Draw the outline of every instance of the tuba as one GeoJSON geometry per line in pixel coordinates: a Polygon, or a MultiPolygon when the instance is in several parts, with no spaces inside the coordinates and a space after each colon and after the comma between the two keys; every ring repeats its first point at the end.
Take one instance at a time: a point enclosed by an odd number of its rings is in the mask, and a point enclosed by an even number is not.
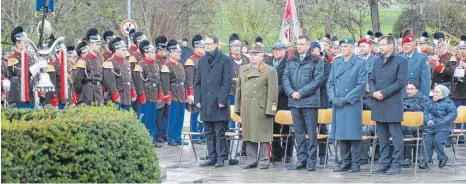
{"type": "MultiPolygon", "coordinates": [[[[53,92],[56,88],[51,81],[49,75],[44,71],[48,66],[48,62],[54,55],[57,48],[60,50],[58,58],[59,57],[65,70],[66,71],[67,64],[66,47],[62,44],[66,38],[60,37],[55,41],[51,47],[44,49],[40,49],[31,41],[33,40],[28,39],[28,46],[26,51],[28,55],[29,59],[28,61],[30,66],[29,71],[32,75],[31,86],[34,93],[35,106],[38,107],[40,100],[38,93],[41,92],[53,92]]],[[[65,72],[60,74],[65,76],[62,76],[66,78],[67,72],[65,72]]]]}

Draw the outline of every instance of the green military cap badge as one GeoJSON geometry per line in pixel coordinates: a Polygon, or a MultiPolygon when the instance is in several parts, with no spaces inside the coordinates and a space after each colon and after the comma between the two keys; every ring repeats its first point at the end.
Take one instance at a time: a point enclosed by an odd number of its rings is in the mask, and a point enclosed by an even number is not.
{"type": "Polygon", "coordinates": [[[350,38],[345,38],[340,41],[340,45],[343,44],[355,44],[355,43],[354,39],[350,38]]]}

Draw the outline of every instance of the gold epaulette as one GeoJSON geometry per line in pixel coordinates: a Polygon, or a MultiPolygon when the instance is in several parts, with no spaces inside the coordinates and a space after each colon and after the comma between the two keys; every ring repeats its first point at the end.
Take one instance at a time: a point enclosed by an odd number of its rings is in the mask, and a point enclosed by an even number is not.
{"type": "Polygon", "coordinates": [[[192,59],[187,59],[185,63],[185,66],[194,66],[194,63],[192,59]]]}
{"type": "Polygon", "coordinates": [[[12,66],[20,62],[15,58],[13,57],[14,58],[9,58],[8,61],[8,66],[12,66]]]}
{"type": "Polygon", "coordinates": [[[77,68],[86,68],[86,64],[85,61],[84,61],[80,59],[79,59],[76,65],[77,68]]]}
{"type": "Polygon", "coordinates": [[[45,70],[45,72],[48,72],[46,73],[51,72],[55,72],[55,67],[52,65],[48,65],[45,70]]]}
{"type": "Polygon", "coordinates": [[[70,68],[72,70],[74,70],[78,67],[75,65],[71,65],[70,68]]]}
{"type": "Polygon", "coordinates": [[[142,72],[143,71],[141,66],[138,64],[136,64],[134,70],[136,72],[142,72]]]}
{"type": "Polygon", "coordinates": [[[166,65],[162,65],[162,67],[161,72],[164,73],[169,73],[170,72],[168,67],[166,65]]]}
{"type": "Polygon", "coordinates": [[[112,62],[108,61],[104,62],[103,61],[102,67],[108,69],[113,69],[114,68],[112,62]]]}
{"type": "Polygon", "coordinates": [[[135,57],[134,56],[130,56],[128,60],[130,64],[131,63],[136,63],[137,61],[135,57]]]}

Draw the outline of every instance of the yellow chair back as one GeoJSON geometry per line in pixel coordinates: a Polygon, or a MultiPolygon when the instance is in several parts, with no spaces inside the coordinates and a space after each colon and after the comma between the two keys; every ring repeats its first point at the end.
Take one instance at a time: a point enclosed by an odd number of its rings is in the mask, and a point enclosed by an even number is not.
{"type": "Polygon", "coordinates": [[[364,110],[362,113],[362,124],[364,125],[371,126],[375,126],[376,124],[376,122],[371,119],[371,111],[369,110],[364,110]]]}
{"type": "Polygon", "coordinates": [[[332,109],[318,109],[318,124],[331,124],[332,122],[332,109]]]}
{"type": "Polygon", "coordinates": [[[235,107],[234,109],[234,105],[230,105],[230,112],[232,121],[236,122],[241,123],[241,117],[239,116],[235,113],[234,114],[235,107]]]}
{"type": "Polygon", "coordinates": [[[279,110],[276,115],[275,118],[275,122],[281,125],[292,125],[293,123],[291,113],[291,111],[287,110],[279,110]]]}
{"type": "Polygon", "coordinates": [[[418,127],[422,126],[424,122],[423,117],[423,112],[404,112],[404,118],[402,124],[403,126],[412,127],[418,127]]]}
{"type": "Polygon", "coordinates": [[[459,106],[457,110],[458,114],[457,118],[454,121],[455,124],[461,124],[466,123],[466,106],[459,106]]]}

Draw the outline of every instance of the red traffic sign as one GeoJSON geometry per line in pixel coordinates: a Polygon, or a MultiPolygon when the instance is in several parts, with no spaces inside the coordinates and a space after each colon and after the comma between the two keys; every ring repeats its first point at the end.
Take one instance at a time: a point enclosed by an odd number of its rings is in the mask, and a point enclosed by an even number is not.
{"type": "Polygon", "coordinates": [[[133,20],[129,19],[128,19],[124,21],[123,21],[120,27],[120,31],[126,36],[128,36],[131,29],[135,29],[135,30],[137,29],[137,25],[133,20]]]}

